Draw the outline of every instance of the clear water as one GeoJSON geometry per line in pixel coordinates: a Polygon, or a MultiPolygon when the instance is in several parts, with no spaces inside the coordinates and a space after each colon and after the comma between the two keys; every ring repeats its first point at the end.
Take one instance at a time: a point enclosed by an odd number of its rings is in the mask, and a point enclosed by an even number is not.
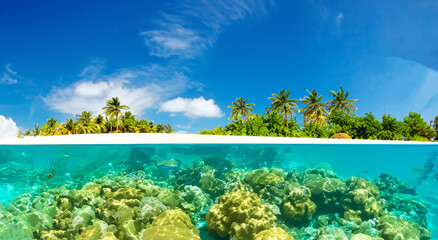
{"type": "MultiPolygon", "coordinates": [[[[229,168],[240,168],[248,171],[259,168],[268,168],[275,167],[283,169],[286,173],[291,171],[302,172],[309,168],[321,168],[330,169],[337,173],[339,178],[346,179],[352,176],[365,178],[372,181],[383,173],[390,174],[407,183],[416,191],[415,196],[425,203],[429,210],[428,215],[428,228],[432,233],[435,240],[438,235],[438,145],[355,145],[341,144],[337,145],[311,144],[278,145],[246,144],[196,144],[180,145],[50,145],[0,146],[0,202],[5,205],[24,192],[32,192],[37,194],[43,190],[63,186],[70,188],[79,188],[84,184],[107,175],[111,176],[122,175],[136,177],[137,170],[148,171],[147,166],[172,158],[178,160],[177,170],[193,167],[195,163],[211,156],[217,156],[235,163],[229,168]]],[[[227,169],[217,169],[221,171],[227,171],[227,169]]]]}

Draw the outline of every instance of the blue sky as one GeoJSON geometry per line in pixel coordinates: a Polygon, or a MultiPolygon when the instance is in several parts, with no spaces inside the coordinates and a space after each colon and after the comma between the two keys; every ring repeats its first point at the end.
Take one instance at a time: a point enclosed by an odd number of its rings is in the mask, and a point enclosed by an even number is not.
{"type": "Polygon", "coordinates": [[[179,132],[192,132],[227,124],[230,111],[227,107],[237,97],[250,98],[256,112],[262,113],[269,104],[267,97],[283,88],[290,89],[294,98],[304,98],[307,89],[317,88],[326,101],[330,99],[329,90],[338,90],[341,84],[351,97],[360,99],[358,115],[371,112],[380,118],[383,113],[388,113],[400,119],[411,111],[417,111],[428,121],[438,114],[438,3],[432,0],[418,1],[403,0],[391,1],[247,0],[209,1],[205,0],[93,1],[18,1],[4,1],[0,7],[0,131],[2,136],[13,135],[16,128],[27,129],[53,116],[61,122],[85,109],[97,114],[110,97],[118,96],[124,104],[129,105],[136,116],[157,122],[172,124],[179,132]]]}

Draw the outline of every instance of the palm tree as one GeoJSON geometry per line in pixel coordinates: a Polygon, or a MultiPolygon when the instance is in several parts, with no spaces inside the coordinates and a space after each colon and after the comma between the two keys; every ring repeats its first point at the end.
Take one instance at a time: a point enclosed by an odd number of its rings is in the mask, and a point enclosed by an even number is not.
{"type": "Polygon", "coordinates": [[[289,98],[290,92],[290,90],[285,91],[283,88],[278,94],[272,93],[273,97],[268,97],[269,100],[271,100],[271,106],[266,109],[267,112],[270,112],[272,110],[279,110],[280,112],[284,117],[284,120],[286,127],[289,116],[294,116],[294,111],[298,110],[298,105],[295,103],[299,101],[297,100],[299,99],[293,99],[289,98]]]}
{"type": "Polygon", "coordinates": [[[91,122],[92,120],[92,113],[89,111],[84,111],[80,114],[75,115],[73,116],[78,117],[80,118],[76,121],[79,123],[83,123],[86,124],[91,122]]]}
{"type": "Polygon", "coordinates": [[[326,120],[328,115],[328,113],[326,109],[329,105],[321,101],[323,96],[318,96],[318,92],[314,89],[311,90],[313,91],[305,90],[310,94],[309,96],[305,96],[304,99],[301,99],[302,103],[306,105],[306,106],[298,111],[303,113],[304,120],[304,124],[305,124],[311,121],[312,122],[318,125],[325,125],[327,124],[326,120]]]}
{"type": "Polygon", "coordinates": [[[79,125],[78,127],[77,121],[76,123],[73,119],[67,119],[65,123],[63,125],[64,130],[63,134],[69,135],[72,134],[77,134],[79,125]]]}
{"type": "Polygon", "coordinates": [[[253,110],[252,106],[256,105],[253,103],[246,103],[250,100],[248,99],[243,100],[243,99],[241,96],[240,98],[236,98],[236,101],[233,101],[232,104],[227,107],[232,109],[232,111],[229,120],[237,120],[243,118],[241,117],[245,117],[247,119],[251,117],[253,110]]]}
{"type": "Polygon", "coordinates": [[[104,123],[104,117],[100,114],[95,118],[94,122],[95,120],[95,123],[100,125],[104,123]]]}
{"type": "Polygon", "coordinates": [[[356,99],[347,100],[349,94],[348,90],[344,95],[344,91],[341,85],[340,88],[339,92],[336,92],[332,90],[328,92],[333,95],[333,99],[327,102],[330,106],[329,108],[331,112],[338,109],[345,113],[345,112],[349,115],[353,115],[353,114],[358,108],[353,105],[353,103],[358,101],[360,100],[356,99]]]}
{"type": "Polygon", "coordinates": [[[94,120],[94,122],[97,126],[97,131],[101,133],[106,132],[105,124],[105,120],[103,116],[100,113],[94,120]]]}
{"type": "Polygon", "coordinates": [[[118,120],[119,115],[122,114],[122,110],[129,109],[129,107],[125,105],[121,105],[121,104],[118,97],[114,97],[110,100],[107,100],[106,105],[106,106],[102,108],[104,111],[105,115],[110,117],[111,118],[115,117],[116,119],[116,132],[118,132],[119,123],[118,120]]]}
{"type": "Polygon", "coordinates": [[[33,137],[34,136],[38,136],[41,135],[41,129],[38,124],[36,124],[33,131],[32,132],[33,137]]]}
{"type": "Polygon", "coordinates": [[[131,111],[126,111],[121,117],[122,120],[125,120],[131,118],[135,119],[135,115],[133,115],[131,111]]]}
{"type": "Polygon", "coordinates": [[[56,119],[52,117],[51,119],[47,119],[47,123],[44,123],[41,132],[42,130],[42,134],[40,135],[56,135],[60,134],[60,130],[59,127],[60,127],[59,123],[56,119]]]}

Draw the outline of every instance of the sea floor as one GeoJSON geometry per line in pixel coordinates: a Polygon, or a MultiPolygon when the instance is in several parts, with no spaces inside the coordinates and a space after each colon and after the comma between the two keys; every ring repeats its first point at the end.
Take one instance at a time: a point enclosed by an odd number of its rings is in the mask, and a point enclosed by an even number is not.
{"type": "MultiPolygon", "coordinates": [[[[293,160],[286,161],[287,155],[295,150],[289,148],[255,147],[223,148],[211,147],[166,148],[136,147],[129,146],[118,149],[111,147],[85,151],[66,147],[53,151],[44,150],[44,157],[34,149],[30,151],[0,150],[3,160],[0,164],[0,225],[0,239],[201,239],[276,239],[357,239],[436,239],[438,217],[438,180],[435,167],[412,170],[420,177],[401,177],[371,168],[359,170],[357,175],[347,175],[348,171],[336,168],[326,161],[302,161],[303,156],[294,155],[293,160]]],[[[435,158],[427,158],[425,166],[435,163],[435,158]]]]}

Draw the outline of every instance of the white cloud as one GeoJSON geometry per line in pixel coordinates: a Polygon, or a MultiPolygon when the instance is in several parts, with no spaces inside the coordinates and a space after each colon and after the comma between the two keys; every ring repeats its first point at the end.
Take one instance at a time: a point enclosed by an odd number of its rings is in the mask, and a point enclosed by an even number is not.
{"type": "Polygon", "coordinates": [[[95,97],[102,97],[108,91],[110,87],[114,87],[114,83],[102,82],[96,82],[98,83],[90,82],[81,82],[76,85],[74,89],[74,93],[79,96],[82,97],[86,97],[90,98],[95,97]]]}
{"type": "Polygon", "coordinates": [[[240,20],[249,15],[259,15],[267,12],[266,11],[268,0],[226,0],[220,1],[198,0],[187,0],[183,1],[175,1],[172,5],[172,11],[162,13],[160,18],[155,20],[156,24],[156,29],[145,31],[141,33],[146,43],[150,50],[150,54],[156,56],[166,58],[173,56],[178,56],[182,58],[193,58],[201,54],[203,50],[212,45],[215,40],[218,33],[224,26],[228,25],[234,21],[240,20]]]}
{"type": "Polygon", "coordinates": [[[0,75],[0,84],[4,84],[11,85],[18,83],[17,74],[17,72],[12,70],[10,64],[8,64],[4,67],[5,71],[6,72],[2,72],[4,73],[0,75]]]}
{"type": "Polygon", "coordinates": [[[18,128],[16,124],[11,118],[7,118],[2,115],[0,115],[0,138],[10,138],[17,137],[19,129],[18,128]]]}
{"type": "Polygon", "coordinates": [[[213,118],[221,118],[224,114],[219,107],[215,104],[213,99],[206,100],[202,96],[198,98],[183,98],[179,97],[165,102],[160,106],[159,110],[160,112],[181,113],[190,118],[208,117],[213,118]]]}
{"type": "MultiPolygon", "coordinates": [[[[197,83],[189,82],[187,77],[181,72],[175,70],[170,67],[166,68],[156,65],[134,69],[123,69],[108,75],[101,75],[100,73],[86,74],[87,77],[81,79],[70,85],[62,87],[54,87],[43,100],[48,105],[50,109],[63,113],[70,114],[77,114],[84,110],[91,111],[95,114],[102,113],[102,108],[107,100],[118,96],[122,104],[129,106],[131,111],[135,114],[142,115],[146,109],[157,108],[162,101],[169,98],[174,97],[190,88],[197,86],[197,83]]],[[[88,69],[94,69],[89,66],[88,69]]]]}

